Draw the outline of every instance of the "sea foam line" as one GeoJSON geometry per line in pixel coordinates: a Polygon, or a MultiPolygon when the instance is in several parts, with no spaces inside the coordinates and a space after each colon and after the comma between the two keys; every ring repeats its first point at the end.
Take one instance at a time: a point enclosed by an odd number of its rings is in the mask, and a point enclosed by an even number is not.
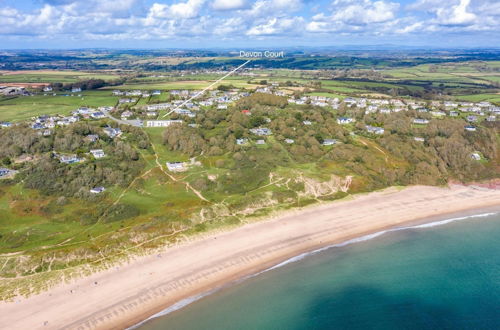
{"type": "Polygon", "coordinates": [[[387,233],[413,229],[422,229],[434,227],[468,219],[479,218],[495,215],[500,213],[493,212],[485,213],[467,216],[453,218],[427,223],[417,225],[397,227],[354,238],[340,243],[330,245],[308,252],[300,254],[259,272],[249,275],[225,285],[218,287],[206,292],[186,298],[153,315],[141,322],[127,329],[128,330],[136,329],[145,323],[153,319],[166,315],[183,308],[203,298],[219,291],[228,286],[237,284],[267,272],[301,260],[309,256],[314,255],[332,248],[341,247],[370,240],[383,235],[387,233]]]}

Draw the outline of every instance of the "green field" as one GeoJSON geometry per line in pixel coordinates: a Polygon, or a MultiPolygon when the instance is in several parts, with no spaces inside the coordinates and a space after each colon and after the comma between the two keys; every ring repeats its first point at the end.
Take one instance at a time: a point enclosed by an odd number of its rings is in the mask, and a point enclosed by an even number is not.
{"type": "Polygon", "coordinates": [[[99,73],[71,71],[43,71],[23,71],[20,73],[9,72],[8,74],[0,72],[0,83],[57,83],[55,82],[64,83],[72,83],[80,80],[95,79],[112,80],[120,77],[117,75],[106,73],[99,73]]]}
{"type": "Polygon", "coordinates": [[[21,96],[12,98],[0,98],[0,121],[19,121],[28,119],[35,116],[43,115],[62,114],[67,115],[81,106],[97,107],[100,106],[113,106],[118,102],[118,97],[111,95],[110,91],[86,91],[81,93],[81,97],[76,95],[66,94],[71,96],[65,96],[60,94],[56,96],[48,95],[21,96]]]}

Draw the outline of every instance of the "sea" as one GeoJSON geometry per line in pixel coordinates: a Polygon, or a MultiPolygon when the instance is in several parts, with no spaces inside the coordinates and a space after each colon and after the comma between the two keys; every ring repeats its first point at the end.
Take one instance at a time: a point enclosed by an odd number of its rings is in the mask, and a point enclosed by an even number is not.
{"type": "Polygon", "coordinates": [[[238,329],[451,329],[500,329],[500,213],[484,211],[480,213],[451,216],[433,221],[424,225],[408,226],[378,233],[342,243],[295,257],[271,268],[225,287],[184,300],[136,326],[140,330],[180,329],[238,329]]]}

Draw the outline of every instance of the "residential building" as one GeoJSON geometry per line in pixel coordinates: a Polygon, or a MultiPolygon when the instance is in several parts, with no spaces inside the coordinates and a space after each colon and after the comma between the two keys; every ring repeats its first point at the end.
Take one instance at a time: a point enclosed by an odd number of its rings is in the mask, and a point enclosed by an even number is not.
{"type": "Polygon", "coordinates": [[[103,150],[101,149],[92,149],[94,150],[90,150],[90,153],[95,157],[93,158],[99,159],[105,157],[105,154],[103,150]]]}
{"type": "Polygon", "coordinates": [[[106,189],[103,187],[97,187],[90,189],[90,193],[97,194],[99,194],[105,191],[106,189]]]}
{"type": "Polygon", "coordinates": [[[349,124],[355,121],[353,120],[355,119],[351,118],[345,117],[341,117],[337,119],[337,123],[342,125],[347,124],[349,124]]]}
{"type": "Polygon", "coordinates": [[[146,127],[167,127],[173,124],[181,124],[184,122],[181,120],[150,120],[146,121],[146,127]]]}
{"type": "Polygon", "coordinates": [[[385,130],[383,128],[379,127],[372,126],[368,125],[366,125],[366,130],[370,133],[371,133],[375,134],[380,135],[384,134],[385,130]]]}
{"type": "Polygon", "coordinates": [[[186,169],[185,164],[182,162],[167,162],[166,164],[169,171],[175,172],[179,172],[187,170],[186,169]]]}
{"type": "Polygon", "coordinates": [[[336,144],[337,142],[337,140],[333,139],[324,139],[323,143],[321,144],[325,146],[330,146],[336,144]]]}

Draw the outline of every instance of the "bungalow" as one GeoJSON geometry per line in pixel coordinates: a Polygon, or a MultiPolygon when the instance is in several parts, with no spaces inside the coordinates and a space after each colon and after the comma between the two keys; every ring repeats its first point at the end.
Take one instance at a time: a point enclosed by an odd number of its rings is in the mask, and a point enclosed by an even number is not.
{"type": "Polygon", "coordinates": [[[103,129],[105,134],[107,134],[110,138],[114,138],[121,135],[122,133],[121,129],[117,128],[107,127],[103,129]]]}
{"type": "Polygon", "coordinates": [[[425,142],[425,139],[421,137],[414,137],[414,140],[418,142],[425,142]]]}
{"type": "Polygon", "coordinates": [[[383,128],[379,127],[372,126],[368,125],[366,125],[366,130],[370,133],[371,133],[375,134],[380,135],[384,134],[385,130],[383,128]]]}
{"type": "Polygon", "coordinates": [[[32,125],[32,127],[31,125],[32,129],[39,130],[44,128],[44,125],[40,123],[36,123],[32,125]]]}
{"type": "Polygon", "coordinates": [[[248,110],[242,110],[241,113],[247,115],[251,115],[251,112],[248,110]]]}
{"type": "Polygon", "coordinates": [[[452,111],[448,114],[452,117],[458,117],[459,113],[456,111],[452,111]]]}
{"type": "Polygon", "coordinates": [[[121,119],[124,119],[125,120],[134,115],[131,111],[127,110],[128,111],[124,111],[121,115],[121,119]]]}
{"type": "Polygon", "coordinates": [[[161,95],[161,91],[160,90],[156,90],[152,92],[152,95],[161,95]]]}
{"type": "Polygon", "coordinates": [[[488,117],[487,118],[486,120],[490,122],[495,122],[496,120],[496,116],[494,115],[492,115],[488,117]]]}
{"type": "Polygon", "coordinates": [[[479,153],[475,152],[471,154],[471,158],[474,160],[478,161],[481,160],[481,157],[479,153]]]}
{"type": "Polygon", "coordinates": [[[92,134],[87,136],[83,139],[86,141],[89,142],[93,143],[91,142],[96,142],[99,138],[100,137],[96,134],[92,134]]]}
{"type": "Polygon", "coordinates": [[[90,113],[90,117],[92,117],[94,119],[101,119],[106,117],[106,116],[103,112],[97,111],[90,113]]]}
{"type": "Polygon", "coordinates": [[[117,96],[121,96],[125,95],[125,92],[118,90],[114,90],[112,93],[112,95],[117,96]]]}
{"type": "Polygon", "coordinates": [[[261,139],[260,139],[256,141],[256,144],[259,145],[265,145],[265,140],[261,139]]]}
{"type": "Polygon", "coordinates": [[[250,133],[251,132],[254,134],[261,136],[265,136],[272,135],[272,133],[270,129],[266,128],[252,128],[254,129],[250,129],[250,133]]]}
{"type": "Polygon", "coordinates": [[[173,124],[181,124],[184,122],[181,120],[148,120],[150,121],[146,121],[146,127],[167,127],[173,124]]]}
{"type": "Polygon", "coordinates": [[[446,113],[442,111],[432,111],[429,113],[436,117],[439,117],[446,116],[446,113]]]}
{"type": "Polygon", "coordinates": [[[477,122],[478,120],[477,116],[471,115],[470,115],[466,117],[466,120],[470,122],[477,122]]]}
{"type": "Polygon", "coordinates": [[[248,141],[248,140],[244,138],[239,138],[241,139],[236,139],[236,144],[239,145],[243,145],[247,143],[248,141]]]}
{"type": "Polygon", "coordinates": [[[97,194],[99,194],[105,191],[106,189],[103,187],[97,187],[90,189],[90,193],[97,194]]]}
{"type": "Polygon", "coordinates": [[[167,162],[166,164],[169,171],[175,172],[179,172],[184,171],[186,170],[185,165],[183,162],[167,162]]]}
{"type": "Polygon", "coordinates": [[[418,124],[425,125],[429,123],[429,120],[426,119],[416,118],[414,120],[413,118],[413,123],[416,124],[418,124]]]}
{"type": "Polygon", "coordinates": [[[353,118],[343,117],[341,117],[337,119],[337,123],[342,125],[345,124],[349,124],[355,121],[354,120],[353,118]]]}
{"type": "Polygon", "coordinates": [[[294,140],[292,139],[285,139],[285,142],[288,144],[293,144],[294,142],[294,140]]]}
{"type": "Polygon", "coordinates": [[[61,163],[70,164],[77,163],[81,161],[76,155],[63,155],[59,158],[61,163]]]}
{"type": "Polygon", "coordinates": [[[103,150],[101,149],[92,149],[94,150],[90,150],[90,153],[95,157],[93,158],[99,159],[105,157],[105,154],[103,150]]]}
{"type": "Polygon", "coordinates": [[[146,111],[146,116],[149,117],[156,117],[158,115],[157,112],[153,111],[148,111],[147,113],[146,111]]]}
{"type": "Polygon", "coordinates": [[[476,131],[476,127],[475,127],[471,125],[468,125],[464,127],[465,129],[466,130],[471,132],[475,132],[476,131]]]}
{"type": "Polygon", "coordinates": [[[302,124],[307,125],[312,125],[312,122],[308,120],[306,120],[302,122],[304,123],[302,124]]]}
{"type": "Polygon", "coordinates": [[[218,110],[225,110],[229,107],[225,104],[219,104],[217,107],[218,110]]]}
{"type": "Polygon", "coordinates": [[[169,109],[172,105],[169,103],[162,103],[158,104],[148,105],[146,108],[146,110],[151,111],[164,110],[169,109]]]}
{"type": "Polygon", "coordinates": [[[324,139],[323,143],[321,144],[325,146],[330,146],[336,144],[337,142],[337,140],[333,139],[324,139]]]}

